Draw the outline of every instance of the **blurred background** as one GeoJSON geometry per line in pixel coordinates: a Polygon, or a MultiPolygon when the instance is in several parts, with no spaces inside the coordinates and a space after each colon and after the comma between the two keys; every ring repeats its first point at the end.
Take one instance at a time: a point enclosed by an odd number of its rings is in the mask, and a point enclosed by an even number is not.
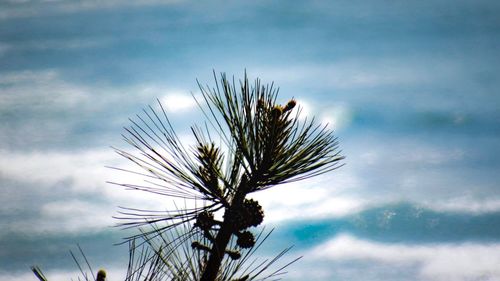
{"type": "Polygon", "coordinates": [[[189,127],[205,120],[191,97],[199,95],[197,83],[213,85],[213,73],[225,72],[237,81],[247,72],[250,79],[261,78],[264,83],[274,82],[280,89],[280,103],[294,97],[306,115],[331,126],[339,138],[346,165],[338,170],[306,182],[280,186],[256,195],[266,211],[265,228],[276,228],[258,255],[271,255],[288,246],[296,245],[283,261],[305,256],[287,270],[286,280],[500,280],[500,73],[500,2],[483,0],[359,1],[159,1],[47,1],[9,0],[0,2],[0,280],[37,280],[28,267],[37,263],[51,281],[76,279],[78,270],[69,253],[79,243],[93,266],[108,269],[108,280],[123,280],[128,256],[127,245],[115,246],[126,233],[113,226],[118,206],[165,209],[172,201],[105,184],[111,180],[127,181],[128,177],[104,166],[132,167],[113,152],[111,146],[128,149],[121,136],[129,118],[161,99],[180,136],[188,139],[189,127]]]}

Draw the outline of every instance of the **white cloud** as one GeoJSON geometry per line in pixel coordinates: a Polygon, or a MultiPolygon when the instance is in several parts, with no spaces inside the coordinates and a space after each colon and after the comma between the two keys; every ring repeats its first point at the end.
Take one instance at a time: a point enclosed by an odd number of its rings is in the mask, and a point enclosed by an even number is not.
{"type": "Polygon", "coordinates": [[[446,200],[442,200],[438,202],[421,202],[422,206],[441,212],[473,213],[478,214],[492,212],[496,212],[500,211],[500,199],[493,198],[477,199],[471,197],[464,196],[458,197],[450,198],[446,200]]]}
{"type": "MultiPolygon", "coordinates": [[[[111,136],[104,128],[119,128],[128,124],[127,117],[132,116],[137,113],[137,104],[144,104],[144,108],[149,103],[155,106],[155,98],[169,92],[162,85],[154,84],[139,84],[120,88],[89,84],[85,85],[68,80],[57,70],[46,69],[37,71],[18,71],[4,73],[0,79],[0,112],[5,112],[5,119],[0,125],[0,129],[5,133],[0,135],[0,148],[19,148],[33,145],[42,146],[64,145],[73,141],[80,145],[78,134],[82,134],[81,137],[90,137],[92,142],[101,140],[96,134],[100,134],[104,139],[111,136]],[[120,104],[119,108],[115,104],[120,104]],[[93,130],[102,130],[97,132],[93,130]]],[[[189,110],[194,102],[183,97],[172,96],[177,97],[169,106],[176,110],[189,110]],[[176,108],[175,103],[181,106],[176,108]]],[[[183,93],[181,90],[173,93],[183,93]]]]}
{"type": "Polygon", "coordinates": [[[344,103],[339,103],[331,105],[323,103],[320,101],[305,97],[298,97],[296,100],[298,106],[294,108],[292,112],[292,116],[295,116],[295,114],[300,113],[298,117],[301,120],[311,120],[313,117],[316,118],[317,122],[323,125],[328,125],[328,129],[339,130],[343,129],[349,126],[352,120],[353,114],[348,104],[344,103]]]}
{"type": "Polygon", "coordinates": [[[320,85],[338,89],[346,89],[383,86],[392,85],[411,84],[427,82],[436,79],[435,75],[439,75],[439,77],[452,77],[458,70],[453,67],[456,63],[449,61],[441,62],[437,65],[433,72],[429,72],[428,68],[420,63],[418,59],[414,59],[391,57],[385,57],[376,59],[370,58],[349,58],[329,64],[320,64],[288,65],[285,67],[268,67],[255,70],[263,77],[270,77],[280,85],[294,84],[303,84],[310,85],[310,81],[314,81],[320,85]],[[408,65],[412,65],[411,69],[408,65]]]}
{"type": "Polygon", "coordinates": [[[180,113],[187,112],[197,107],[197,103],[193,96],[182,91],[168,91],[160,100],[166,109],[167,113],[180,113]]]}
{"type": "Polygon", "coordinates": [[[105,181],[114,181],[120,183],[145,184],[143,177],[106,168],[105,165],[116,167],[136,169],[131,164],[117,155],[111,150],[91,150],[76,152],[37,152],[25,153],[0,151],[0,169],[3,178],[9,179],[10,184],[6,186],[7,190],[2,197],[0,209],[13,216],[3,221],[9,226],[0,231],[0,235],[7,233],[24,233],[28,235],[35,235],[42,232],[59,233],[71,233],[93,231],[119,223],[111,217],[117,214],[118,206],[155,210],[174,209],[175,204],[182,206],[185,202],[179,199],[168,198],[145,192],[132,192],[122,187],[109,184],[105,181]],[[27,212],[31,214],[20,220],[16,218],[11,209],[23,206],[19,211],[27,212]]]}
{"type": "MultiPolygon", "coordinates": [[[[44,118],[54,117],[61,113],[65,113],[73,117],[87,118],[96,113],[110,112],[114,113],[117,104],[126,107],[146,102],[154,104],[154,98],[159,97],[169,111],[174,113],[189,110],[197,106],[191,94],[184,90],[171,90],[160,84],[138,84],[120,88],[98,85],[89,85],[67,80],[60,71],[52,69],[5,72],[0,78],[0,109],[10,110],[20,108],[26,113],[35,113],[40,115],[44,118]]],[[[105,122],[117,122],[108,114],[109,118],[105,122]]],[[[57,121],[62,123],[65,118],[57,121]]],[[[124,123],[126,119],[119,122],[124,123]]],[[[27,114],[28,118],[32,116],[27,114]]]]}
{"type": "Polygon", "coordinates": [[[0,108],[14,108],[22,106],[26,108],[52,107],[52,110],[60,108],[68,109],[75,109],[83,103],[88,101],[92,90],[81,85],[76,85],[63,80],[57,71],[48,69],[50,70],[32,71],[26,71],[12,72],[3,74],[0,80],[1,89],[0,90],[0,108]]]}
{"type": "Polygon", "coordinates": [[[106,163],[112,163],[117,161],[117,156],[110,150],[95,150],[75,152],[55,152],[51,151],[47,152],[38,151],[25,153],[0,150],[0,169],[3,175],[16,181],[42,186],[49,186],[57,184],[61,182],[67,182],[70,188],[79,192],[88,192],[92,193],[103,186],[105,181],[107,172],[105,167],[106,163]]]}
{"type": "Polygon", "coordinates": [[[22,82],[28,82],[37,81],[41,83],[47,83],[47,81],[53,80],[57,75],[56,71],[52,70],[36,71],[30,71],[26,70],[28,71],[24,71],[12,72],[3,74],[0,78],[0,83],[3,86],[8,86],[11,84],[22,82]]]}
{"type": "Polygon", "coordinates": [[[78,38],[56,39],[30,40],[21,42],[9,43],[0,44],[0,56],[12,52],[39,50],[68,50],[83,49],[103,47],[107,46],[113,43],[113,39],[107,38],[91,37],[93,38],[78,38]]]}
{"type": "Polygon", "coordinates": [[[387,140],[384,134],[367,132],[363,137],[351,138],[340,143],[343,152],[347,157],[345,161],[346,165],[336,172],[341,174],[347,173],[358,182],[354,185],[349,185],[349,189],[345,191],[343,195],[355,198],[361,198],[375,205],[387,204],[397,202],[409,202],[424,207],[439,211],[448,211],[470,213],[476,213],[495,212],[500,210],[499,197],[493,190],[494,186],[491,181],[484,177],[489,172],[489,168],[479,176],[477,168],[471,169],[471,163],[482,160],[477,148],[465,146],[461,141],[447,140],[436,140],[419,139],[406,136],[391,135],[391,139],[387,140]]]}
{"type": "Polygon", "coordinates": [[[321,122],[324,124],[328,124],[329,128],[333,129],[337,131],[341,130],[349,126],[353,118],[353,114],[350,109],[346,104],[337,104],[339,105],[334,105],[323,111],[321,115],[321,122]]]}
{"type": "MultiPolygon", "coordinates": [[[[1,210],[9,215],[3,223],[7,223],[7,228],[2,229],[0,234],[11,233],[23,233],[27,235],[36,235],[43,232],[58,233],[70,233],[94,231],[103,227],[110,226],[115,223],[111,218],[116,212],[116,206],[118,202],[111,201],[110,186],[105,183],[108,177],[109,170],[103,165],[117,163],[117,158],[112,151],[105,151],[55,152],[9,152],[0,150],[0,170],[3,178],[10,182],[3,187],[8,189],[3,194],[1,210]],[[21,220],[17,217],[19,213],[25,214],[21,220]]],[[[121,190],[117,190],[118,195],[121,190]]]]}
{"type": "Polygon", "coordinates": [[[116,199],[123,199],[130,196],[122,195],[127,193],[120,192],[121,188],[115,188],[106,183],[108,181],[123,183],[140,183],[144,184],[144,177],[130,173],[118,171],[107,167],[122,168],[140,172],[143,172],[131,162],[120,156],[110,149],[98,149],[94,150],[88,150],[68,152],[43,151],[25,152],[17,152],[0,150],[0,167],[3,177],[8,178],[13,181],[35,185],[40,189],[47,189],[48,193],[51,188],[58,184],[63,183],[67,186],[68,190],[77,194],[89,194],[102,195],[116,199]]]}
{"type": "Polygon", "coordinates": [[[321,260],[326,259],[331,261],[352,260],[366,260],[391,264],[394,268],[411,265],[417,266],[422,277],[428,280],[500,280],[500,269],[498,265],[500,261],[500,243],[472,243],[472,242],[456,244],[449,243],[418,245],[396,243],[392,244],[367,241],[346,235],[341,235],[315,248],[305,255],[311,258],[321,260]]]}
{"type": "Polygon", "coordinates": [[[356,185],[356,179],[351,177],[347,174],[340,175],[333,172],[332,175],[326,175],[300,182],[292,183],[274,187],[270,189],[255,193],[251,196],[258,200],[265,210],[266,216],[265,223],[297,219],[310,219],[330,217],[339,217],[351,214],[361,210],[368,206],[367,202],[363,199],[351,196],[345,194],[345,191],[356,185]]]}
{"type": "Polygon", "coordinates": [[[6,229],[0,232],[0,237],[7,232],[9,236],[13,233],[21,233],[26,236],[35,236],[41,234],[54,233],[60,235],[64,233],[72,233],[77,234],[101,231],[105,228],[115,225],[116,221],[112,217],[116,211],[115,206],[111,204],[94,203],[89,200],[85,201],[74,198],[67,198],[66,200],[41,203],[41,209],[38,217],[28,217],[21,219],[10,221],[8,225],[9,229],[6,229]]]}
{"type": "Polygon", "coordinates": [[[433,146],[425,143],[405,140],[405,142],[392,146],[392,150],[397,149],[399,153],[394,153],[393,160],[400,163],[405,162],[411,164],[417,164],[434,165],[457,162],[464,159],[465,151],[459,148],[446,148],[433,146]]]}

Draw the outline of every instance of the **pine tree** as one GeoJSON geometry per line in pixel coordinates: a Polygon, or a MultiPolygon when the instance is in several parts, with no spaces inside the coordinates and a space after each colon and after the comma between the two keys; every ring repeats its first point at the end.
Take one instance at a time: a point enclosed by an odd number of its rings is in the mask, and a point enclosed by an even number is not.
{"type": "MultiPolygon", "coordinates": [[[[127,280],[199,280],[203,281],[224,280],[261,280],[281,274],[281,268],[271,273],[264,273],[274,261],[257,265],[244,265],[267,236],[263,231],[254,235],[254,229],[264,221],[264,210],[258,201],[247,196],[281,184],[304,180],[331,171],[339,167],[343,158],[339,153],[337,140],[327,126],[318,124],[314,119],[299,119],[300,105],[293,99],[282,105],[277,103],[278,90],[272,84],[262,85],[258,78],[251,85],[247,76],[238,83],[228,80],[225,74],[218,76],[214,73],[215,87],[203,86],[198,82],[202,97],[197,101],[208,122],[202,127],[194,125],[191,129],[197,144],[187,148],[175,132],[162,104],[158,102],[159,110],[149,107],[131,123],[123,137],[134,149],[135,153],[117,149],[118,153],[136,164],[141,169],[128,171],[145,177],[145,184],[137,185],[122,183],[115,183],[127,188],[149,192],[171,198],[180,198],[188,203],[183,207],[177,205],[165,212],[124,208],[119,217],[124,227],[139,227],[140,233],[126,238],[130,244],[130,260],[127,280]]],[[[281,257],[287,249],[276,256],[281,257]]]]}

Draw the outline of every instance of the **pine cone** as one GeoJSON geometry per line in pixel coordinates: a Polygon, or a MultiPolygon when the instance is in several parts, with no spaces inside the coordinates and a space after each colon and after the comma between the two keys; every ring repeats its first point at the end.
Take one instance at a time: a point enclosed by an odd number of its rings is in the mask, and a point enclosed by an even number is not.
{"type": "Polygon", "coordinates": [[[225,218],[229,221],[235,231],[240,231],[252,226],[257,226],[262,223],[264,215],[262,208],[258,203],[258,202],[252,199],[245,199],[242,205],[238,207],[230,209],[227,215],[225,213],[225,218]]]}
{"type": "Polygon", "coordinates": [[[228,255],[231,259],[236,260],[240,258],[241,258],[241,254],[237,251],[226,251],[226,255],[227,253],[228,255]]]}
{"type": "Polygon", "coordinates": [[[199,213],[196,218],[196,221],[194,225],[196,227],[198,227],[203,230],[206,231],[210,230],[215,224],[215,222],[213,214],[208,212],[209,211],[205,211],[200,213],[199,213]]]}
{"type": "Polygon", "coordinates": [[[244,248],[250,248],[254,246],[255,244],[255,240],[254,236],[251,232],[247,231],[242,232],[237,234],[238,237],[236,242],[239,247],[244,248]]]}
{"type": "Polygon", "coordinates": [[[249,217],[249,226],[257,226],[261,224],[263,222],[264,214],[263,210],[260,204],[256,201],[252,199],[248,199],[250,200],[245,200],[243,205],[245,210],[245,212],[249,217]]]}

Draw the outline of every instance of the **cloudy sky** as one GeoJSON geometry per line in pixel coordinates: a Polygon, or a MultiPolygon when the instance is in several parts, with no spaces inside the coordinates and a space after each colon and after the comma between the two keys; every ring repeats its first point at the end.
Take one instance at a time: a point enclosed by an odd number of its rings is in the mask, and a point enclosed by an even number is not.
{"type": "Polygon", "coordinates": [[[304,113],[331,125],[339,138],[346,165],[337,171],[299,184],[283,185],[256,195],[266,211],[266,226],[277,228],[261,254],[268,255],[290,245],[296,245],[287,258],[305,257],[289,268],[286,280],[500,280],[500,74],[500,2],[491,0],[349,1],[160,1],[48,1],[10,0],[0,1],[0,280],[35,280],[28,267],[38,263],[52,281],[76,279],[76,267],[69,254],[80,243],[94,267],[106,267],[111,281],[122,279],[127,260],[127,247],[115,245],[125,233],[113,227],[118,206],[155,207],[171,204],[169,200],[126,191],[104,182],[127,177],[104,166],[129,166],[109,146],[127,148],[120,136],[129,119],[158,98],[163,102],[180,135],[188,137],[190,125],[204,121],[190,94],[199,95],[196,79],[205,84],[213,84],[212,70],[240,78],[246,70],[251,80],[257,77],[280,86],[280,101],[296,98],[304,113]]]}

